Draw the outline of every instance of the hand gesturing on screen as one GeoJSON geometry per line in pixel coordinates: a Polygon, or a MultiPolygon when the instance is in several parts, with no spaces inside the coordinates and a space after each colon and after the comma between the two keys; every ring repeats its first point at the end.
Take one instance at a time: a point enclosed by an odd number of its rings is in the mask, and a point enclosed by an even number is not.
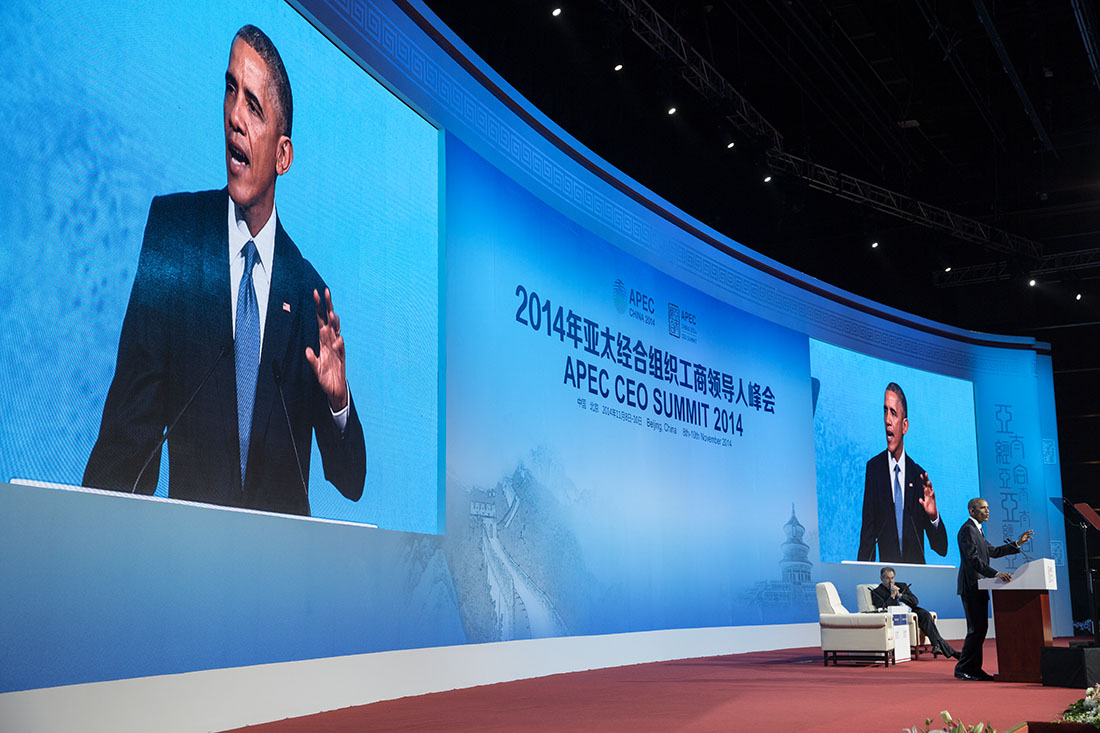
{"type": "Polygon", "coordinates": [[[931,482],[926,472],[921,474],[921,478],[923,486],[923,496],[918,500],[930,520],[935,521],[938,517],[938,513],[934,490],[931,482]]]}
{"type": "Polygon", "coordinates": [[[344,340],[340,333],[340,321],[333,308],[330,292],[327,287],[324,292],[325,300],[324,306],[317,290],[313,291],[319,331],[319,352],[315,354],[310,346],[306,348],[306,357],[328,399],[332,412],[339,412],[347,406],[348,396],[345,368],[345,357],[344,340]]]}

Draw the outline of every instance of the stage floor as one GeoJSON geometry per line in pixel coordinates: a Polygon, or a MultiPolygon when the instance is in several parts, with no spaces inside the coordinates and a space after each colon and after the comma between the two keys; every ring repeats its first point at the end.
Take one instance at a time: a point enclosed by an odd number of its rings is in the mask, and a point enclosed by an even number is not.
{"type": "MultiPolygon", "coordinates": [[[[938,727],[942,709],[970,724],[985,722],[1002,731],[1026,720],[1052,721],[1084,691],[1033,684],[960,681],[953,677],[954,661],[922,654],[921,659],[893,666],[823,666],[820,649],[815,647],[655,663],[559,675],[400,699],[240,729],[260,733],[335,733],[367,731],[774,731],[900,731],[933,718],[938,727]]],[[[998,671],[994,640],[985,645],[985,671],[998,671]]]]}

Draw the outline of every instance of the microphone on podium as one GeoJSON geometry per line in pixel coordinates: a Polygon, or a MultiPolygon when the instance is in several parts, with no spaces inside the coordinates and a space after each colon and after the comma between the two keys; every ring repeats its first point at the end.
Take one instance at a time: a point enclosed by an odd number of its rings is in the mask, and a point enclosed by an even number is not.
{"type": "MultiPolygon", "coordinates": [[[[1017,547],[1022,555],[1030,562],[1034,560],[1027,552],[1023,550],[1022,546],[1017,547]]],[[[1015,540],[1012,539],[1006,535],[1003,541],[1007,544],[1015,544],[1015,540]]]]}

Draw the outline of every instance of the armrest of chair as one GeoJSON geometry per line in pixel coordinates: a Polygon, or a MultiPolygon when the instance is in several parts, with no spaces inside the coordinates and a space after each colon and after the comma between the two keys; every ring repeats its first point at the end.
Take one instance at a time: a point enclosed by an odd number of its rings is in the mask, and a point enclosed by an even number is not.
{"type": "Polygon", "coordinates": [[[888,627],[892,628],[893,624],[892,616],[887,613],[855,613],[853,614],[819,614],[819,622],[821,627],[825,628],[870,629],[888,627]]]}

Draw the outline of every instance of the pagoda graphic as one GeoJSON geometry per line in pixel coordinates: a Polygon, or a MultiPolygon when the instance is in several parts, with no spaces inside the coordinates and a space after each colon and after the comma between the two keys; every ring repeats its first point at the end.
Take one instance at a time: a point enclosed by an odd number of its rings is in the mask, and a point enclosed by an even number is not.
{"type": "Polygon", "coordinates": [[[746,601],[762,608],[797,607],[809,604],[816,608],[816,587],[812,577],[812,562],[808,559],[810,547],[802,540],[806,530],[797,518],[793,502],[791,516],[783,526],[786,539],[781,545],[781,559],[779,563],[781,580],[759,582],[746,593],[746,601]]]}

